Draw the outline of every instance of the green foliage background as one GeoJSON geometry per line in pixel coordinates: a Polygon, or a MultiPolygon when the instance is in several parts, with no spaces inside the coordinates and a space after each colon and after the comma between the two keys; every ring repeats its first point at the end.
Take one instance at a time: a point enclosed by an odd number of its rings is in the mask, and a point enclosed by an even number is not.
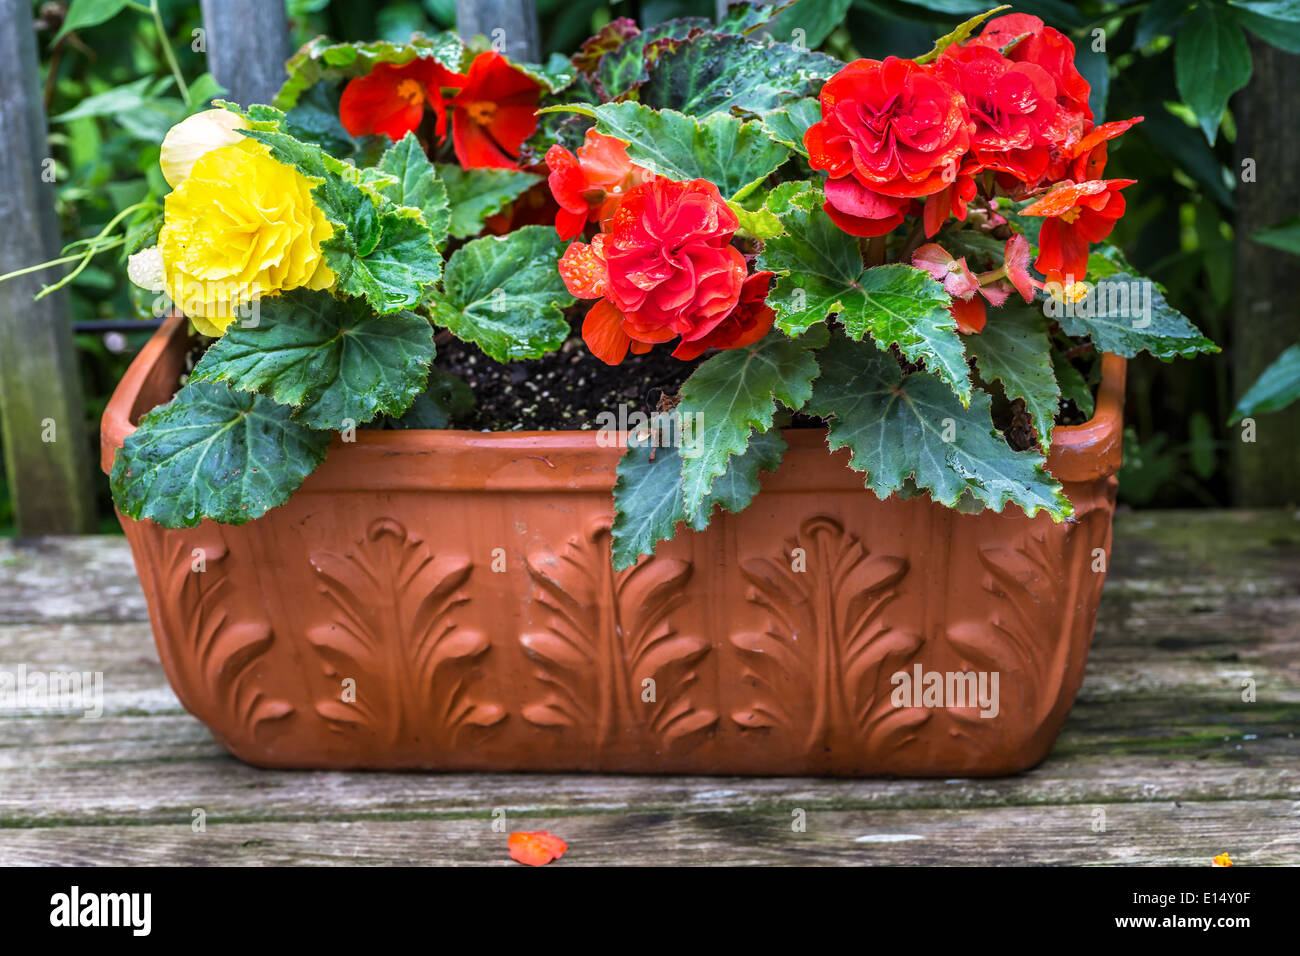
{"type": "MultiPolygon", "coordinates": [[[[1242,25],[1287,49],[1300,49],[1300,24],[1262,18],[1254,12],[1293,5],[1228,2],[1081,2],[1030,0],[1013,5],[1016,11],[1037,14],[1075,39],[1081,69],[1093,85],[1096,120],[1147,116],[1113,151],[1106,175],[1140,180],[1128,192],[1129,210],[1112,237],[1138,269],[1166,287],[1169,301],[1219,344],[1231,346],[1233,166],[1234,124],[1226,112],[1212,144],[1193,107],[1178,92],[1178,47],[1205,42],[1206,18],[1234,43],[1242,25]],[[1093,49],[1097,35],[1104,37],[1104,51],[1093,49]]],[[[58,211],[66,241],[93,236],[119,211],[146,195],[151,185],[165,191],[157,165],[159,140],[185,112],[152,20],[131,9],[55,42],[64,4],[32,2],[58,181],[58,211]]],[[[1168,364],[1139,360],[1130,366],[1126,462],[1120,486],[1120,499],[1139,506],[1227,505],[1225,426],[1234,403],[1224,357],[1204,357],[1168,364]]],[[[803,0],[816,5],[819,16],[801,21],[813,34],[829,30],[823,49],[841,58],[921,55],[941,35],[991,5],[981,0],[803,0]]],[[[411,32],[454,28],[455,0],[287,0],[295,46],[321,33],[339,40],[408,39],[411,32]]],[[[713,16],[715,0],[537,0],[544,52],[570,52],[614,16],[634,16],[643,26],[680,16],[713,16]]],[[[148,313],[148,305],[124,279],[124,256],[109,254],[94,261],[69,287],[73,320],[124,318],[148,313]]],[[[149,332],[77,336],[91,434],[115,384],[149,332]]],[[[160,0],[160,9],[183,75],[192,84],[206,69],[205,57],[181,40],[202,24],[197,0],[160,0]]],[[[104,531],[116,530],[105,480],[97,482],[104,531]]],[[[0,471],[0,534],[12,532],[10,503],[0,471]]],[[[1222,68],[1215,81],[1226,88],[1242,77],[1222,68]]]]}

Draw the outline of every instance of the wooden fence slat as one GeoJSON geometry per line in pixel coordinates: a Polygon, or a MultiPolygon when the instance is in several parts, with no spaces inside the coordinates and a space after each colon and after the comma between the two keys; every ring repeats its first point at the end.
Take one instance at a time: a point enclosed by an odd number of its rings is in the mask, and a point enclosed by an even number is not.
{"type": "MultiPolygon", "coordinates": [[[[1237,183],[1236,260],[1231,358],[1234,402],[1285,347],[1300,342],[1300,309],[1295,296],[1295,275],[1300,258],[1253,241],[1250,235],[1300,213],[1300,127],[1294,120],[1296,90],[1300,88],[1300,57],[1252,38],[1253,78],[1232,101],[1237,128],[1237,176],[1243,176],[1242,161],[1251,160],[1253,179],[1237,183]]],[[[1256,418],[1254,443],[1243,442],[1241,424],[1228,430],[1236,504],[1251,507],[1300,504],[1300,403],[1256,418]]],[[[1208,377],[1208,361],[1223,361],[1224,357],[1200,360],[1208,377]]]]}
{"type": "MultiPolygon", "coordinates": [[[[3,433],[6,471],[20,536],[85,532],[93,528],[92,470],[80,379],[65,295],[59,292],[34,303],[33,296],[57,274],[56,268],[0,282],[0,429],[3,433]]],[[[54,210],[55,189],[54,170],[46,135],[46,120],[41,94],[30,0],[0,0],[0,217],[7,234],[0,246],[0,275],[23,268],[57,255],[61,240],[54,210]]]]}
{"type": "Polygon", "coordinates": [[[201,9],[206,32],[206,43],[209,68],[216,80],[229,91],[228,98],[244,106],[254,103],[270,103],[285,80],[284,63],[291,53],[284,0],[201,0],[201,9]]]}
{"type": "Polygon", "coordinates": [[[519,62],[539,62],[541,58],[538,20],[533,0],[457,0],[457,32],[466,40],[480,34],[485,35],[506,57],[519,62]]]}

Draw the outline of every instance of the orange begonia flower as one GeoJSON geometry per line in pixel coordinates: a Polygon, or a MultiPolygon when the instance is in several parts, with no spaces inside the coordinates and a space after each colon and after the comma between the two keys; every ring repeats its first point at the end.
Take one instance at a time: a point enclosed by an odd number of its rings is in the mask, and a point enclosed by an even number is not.
{"type": "Polygon", "coordinates": [[[1062,277],[1067,283],[1082,280],[1086,273],[1090,242],[1099,242],[1108,236],[1125,210],[1125,202],[1119,191],[1136,181],[1126,179],[1096,180],[1059,186],[1037,201],[1021,210],[1021,215],[1045,217],[1039,236],[1039,254],[1035,266],[1052,280],[1062,277]]]}
{"type": "Polygon", "coordinates": [[[435,112],[437,134],[440,141],[445,138],[447,119],[441,87],[461,87],[467,78],[450,70],[430,58],[418,58],[400,66],[389,63],[378,63],[369,74],[349,80],[340,99],[340,121],[351,136],[384,134],[394,141],[417,129],[423,118],[426,105],[435,112]]]}
{"type": "Polygon", "coordinates": [[[529,76],[511,65],[507,59],[494,51],[480,53],[471,63],[466,83],[453,100],[453,144],[457,158],[463,168],[516,168],[520,147],[537,127],[536,110],[542,87],[529,76]]]}

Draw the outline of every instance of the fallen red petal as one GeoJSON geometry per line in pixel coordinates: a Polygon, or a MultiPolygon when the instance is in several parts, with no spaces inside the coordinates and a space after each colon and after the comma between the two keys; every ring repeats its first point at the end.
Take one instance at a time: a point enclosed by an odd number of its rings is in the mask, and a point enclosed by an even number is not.
{"type": "Polygon", "coordinates": [[[546,865],[564,855],[568,848],[566,841],[546,831],[516,832],[510,834],[508,840],[509,851],[511,858],[520,863],[532,866],[546,865]]]}

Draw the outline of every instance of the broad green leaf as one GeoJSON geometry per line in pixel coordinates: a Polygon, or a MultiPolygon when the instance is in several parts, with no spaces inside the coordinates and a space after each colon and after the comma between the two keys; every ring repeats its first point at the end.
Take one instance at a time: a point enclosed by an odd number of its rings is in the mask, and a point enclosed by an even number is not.
{"type": "Polygon", "coordinates": [[[915,62],[923,64],[928,63],[938,58],[949,46],[962,43],[967,40],[984,21],[1001,11],[1009,9],[1009,5],[1004,4],[986,11],[963,22],[951,32],[939,38],[932,49],[921,56],[915,58],[915,62]]]}
{"type": "Polygon", "coordinates": [[[636,91],[640,103],[658,109],[671,109],[700,119],[712,113],[728,113],[737,110],[756,114],[771,111],[787,101],[816,94],[825,81],[845,65],[834,58],[785,43],[761,43],[736,35],[699,34],[663,50],[653,59],[646,82],[636,91]]]}
{"type": "Polygon", "coordinates": [[[526,226],[502,237],[490,236],[471,241],[456,251],[448,261],[442,292],[433,292],[430,300],[435,321],[449,328],[459,339],[476,343],[485,353],[500,362],[539,357],[560,347],[571,331],[562,310],[574,301],[558,272],[558,260],[566,246],[549,226],[526,226]]]}
{"type": "Polygon", "coordinates": [[[1261,375],[1240,399],[1228,423],[1233,426],[1244,418],[1277,411],[1288,406],[1300,398],[1300,343],[1286,349],[1261,375]]]}
{"type": "Polygon", "coordinates": [[[390,312],[413,306],[420,301],[424,287],[436,281],[441,273],[442,259],[422,215],[416,210],[403,208],[380,213],[373,230],[356,236],[349,232],[339,233],[321,245],[326,261],[337,275],[337,289],[345,294],[364,297],[377,312],[390,312]]]}
{"type": "Polygon", "coordinates": [[[1083,300],[1069,305],[1049,297],[1044,303],[1046,315],[1057,320],[1068,336],[1089,336],[1098,350],[1130,358],[1143,350],[1163,360],[1221,351],[1219,347],[1203,336],[1187,318],[1169,305],[1161,291],[1153,281],[1121,273],[1117,273],[1098,282],[1083,300]]]}
{"type": "Polygon", "coordinates": [[[468,65],[468,55],[465,46],[454,33],[444,32],[428,37],[416,33],[406,44],[383,41],[356,43],[333,43],[326,37],[317,37],[306,44],[285,63],[288,78],[274,99],[274,106],[287,111],[294,107],[305,92],[323,79],[339,79],[367,75],[379,63],[405,64],[419,57],[430,57],[454,72],[464,72],[468,65]]]}
{"type": "Polygon", "coordinates": [[[302,96],[296,105],[285,113],[282,128],[297,139],[318,144],[328,153],[337,158],[353,162],[359,167],[372,167],[392,142],[384,135],[351,136],[341,123],[339,111],[341,86],[322,83],[313,87],[302,96]]]}
{"type": "Polygon", "coordinates": [[[222,381],[239,391],[257,392],[294,409],[294,419],[313,428],[340,430],[370,421],[379,414],[400,416],[424,387],[429,365],[435,354],[430,324],[422,317],[407,311],[378,316],[360,299],[341,300],[327,293],[298,290],[261,299],[258,325],[249,329],[237,324],[209,348],[193,371],[192,382],[222,381]]]}
{"type": "Polygon", "coordinates": [[[570,110],[595,117],[597,131],[624,141],[631,160],[655,173],[675,180],[706,179],[716,184],[724,198],[741,199],[787,159],[788,150],[768,137],[758,122],[745,123],[729,114],[714,114],[701,121],[673,110],[654,110],[635,101],[599,105],[573,104],[556,108],[570,110]]]}
{"type": "Polygon", "coordinates": [[[755,209],[749,209],[739,203],[732,200],[727,200],[727,205],[737,216],[740,229],[759,239],[766,240],[782,234],[784,229],[779,219],[764,206],[760,205],[755,209]]]}
{"type": "Polygon", "coordinates": [[[62,26],[51,44],[56,44],[70,32],[95,26],[107,21],[118,14],[128,4],[129,0],[72,0],[66,10],[62,26]]]}
{"type": "Polygon", "coordinates": [[[1039,308],[1018,301],[989,311],[987,324],[980,333],[962,336],[967,352],[975,358],[980,376],[986,382],[1000,381],[1009,399],[1023,399],[1037,431],[1040,446],[1045,453],[1050,447],[1051,435],[1061,398],[1061,392],[1054,373],[1050,352],[1046,321],[1039,308]]]}
{"type": "MultiPolygon", "coordinates": [[[[682,480],[682,460],[678,447],[666,442],[655,448],[649,440],[637,442],[636,436],[629,436],[628,447],[618,466],[618,479],[614,488],[613,562],[616,570],[622,570],[636,563],[640,556],[653,553],[658,542],[673,539],[679,524],[686,520],[682,480]]],[[[730,459],[726,472],[715,480],[713,491],[706,499],[690,526],[695,530],[703,530],[711,519],[715,505],[731,513],[738,513],[750,504],[759,487],[758,473],[775,471],[787,446],[779,431],[774,429],[765,433],[752,432],[745,452],[730,459]]]]}
{"type": "MultiPolygon", "coordinates": [[[[728,3],[724,12],[718,19],[716,26],[712,28],[711,32],[724,34],[731,33],[748,36],[770,23],[781,13],[791,8],[796,0],[779,0],[773,3],[752,3],[747,1],[728,3]]],[[[817,43],[809,43],[809,47],[817,43]]]]}
{"type": "Polygon", "coordinates": [[[228,90],[216,81],[210,72],[204,72],[197,77],[189,84],[188,89],[190,101],[190,112],[195,113],[208,109],[212,100],[227,94],[228,90]]]}
{"type": "Polygon", "coordinates": [[[1071,400],[1086,418],[1091,419],[1095,411],[1095,401],[1092,390],[1083,374],[1062,354],[1054,348],[1051,353],[1054,376],[1060,387],[1062,401],[1071,400]]]}
{"type": "Polygon", "coordinates": [[[1300,54],[1300,0],[1229,0],[1231,12],[1239,23],[1258,37],[1273,46],[1291,53],[1300,54]]]}
{"type": "Polygon", "coordinates": [[[1180,97],[1193,111],[1201,128],[1211,145],[1215,142],[1221,119],[1231,95],[1248,84],[1252,71],[1252,59],[1242,28],[1233,20],[1229,11],[1215,3],[1201,2],[1191,11],[1175,42],[1175,80],[1180,97]]]}
{"type": "Polygon", "coordinates": [[[1300,255],[1300,217],[1293,217],[1276,225],[1256,232],[1250,237],[1253,241],[1294,254],[1300,255]]]}
{"type": "Polygon", "coordinates": [[[1008,502],[1017,504],[1031,517],[1041,509],[1059,521],[1073,511],[1059,484],[1046,472],[1044,455],[1036,451],[1013,452],[992,424],[990,396],[981,390],[974,392],[969,407],[963,407],[943,381],[931,374],[917,371],[904,377],[895,359],[868,342],[851,342],[840,335],[830,348],[820,351],[821,373],[806,412],[829,419],[828,441],[832,451],[847,446],[852,452],[851,467],[866,474],[866,485],[882,500],[903,489],[909,477],[945,506],[955,507],[964,494],[1000,513],[1008,502]]]}
{"type": "Polygon", "coordinates": [[[783,107],[764,114],[760,119],[771,138],[807,157],[808,153],[804,143],[804,137],[809,127],[821,120],[821,109],[819,101],[814,97],[806,97],[792,102],[783,107]]]}
{"type": "Polygon", "coordinates": [[[925,361],[926,367],[947,382],[965,405],[972,393],[964,350],[949,309],[950,298],[941,285],[922,270],[898,263],[864,269],[857,241],[837,227],[821,207],[821,195],[803,183],[788,183],[774,189],[767,206],[781,220],[787,234],[769,239],[758,259],[758,268],[776,272],[780,277],[767,300],[776,312],[776,326],[793,337],[836,312],[851,338],[858,340],[869,333],[882,349],[894,343],[909,361],[925,361]]]}
{"type": "Polygon", "coordinates": [[[793,5],[789,5],[774,18],[765,32],[772,37],[806,50],[816,49],[838,27],[843,23],[853,0],[798,0],[793,5]]]}
{"type": "Polygon", "coordinates": [[[726,472],[715,478],[711,489],[691,523],[692,528],[698,531],[706,528],[716,508],[736,515],[748,507],[759,490],[759,472],[776,472],[788,446],[779,429],[775,427],[764,433],[752,431],[745,451],[729,460],[726,472]]]}
{"type": "Polygon", "coordinates": [[[557,51],[552,53],[546,64],[511,62],[514,68],[530,78],[543,88],[544,93],[554,94],[566,89],[574,82],[577,72],[567,56],[557,51]]]}
{"type": "Polygon", "coordinates": [[[454,238],[467,238],[477,236],[482,230],[485,219],[501,211],[511,202],[540,180],[538,176],[519,170],[493,169],[466,169],[450,164],[436,164],[437,173],[445,186],[451,212],[450,233],[454,238]]]}
{"type": "Polygon", "coordinates": [[[155,146],[160,142],[170,128],[184,118],[187,112],[183,101],[177,97],[163,95],[175,84],[171,77],[156,80],[147,77],[82,99],[74,108],[50,118],[52,123],[65,123],[90,117],[110,117],[135,138],[155,146]]]}
{"type": "Polygon", "coordinates": [[[678,526],[686,518],[682,493],[681,456],[674,446],[654,447],[650,441],[640,440],[634,434],[628,436],[627,448],[618,465],[614,496],[615,515],[612,530],[612,557],[615,570],[622,570],[634,565],[641,555],[653,554],[658,542],[674,538],[678,526]]]}
{"type": "Polygon", "coordinates": [[[625,95],[638,87],[648,78],[647,48],[668,40],[679,40],[712,28],[711,21],[701,18],[679,18],[658,23],[636,34],[602,55],[597,63],[595,78],[597,86],[608,101],[625,95]]]}
{"type": "Polygon", "coordinates": [[[469,385],[459,376],[444,372],[435,367],[430,369],[427,387],[415,400],[400,418],[384,418],[385,427],[397,429],[447,429],[470,414],[476,405],[475,396],[469,385]]]}
{"type": "Polygon", "coordinates": [[[745,452],[752,431],[765,432],[771,429],[778,402],[793,410],[799,410],[812,394],[812,382],[819,370],[811,348],[824,341],[824,336],[811,336],[798,342],[773,332],[755,345],[720,352],[699,365],[680,389],[677,411],[684,421],[697,423],[682,458],[683,496],[687,518],[695,522],[713,488],[715,479],[726,472],[730,458],[745,452]]]}
{"type": "Polygon", "coordinates": [[[451,216],[447,190],[437,175],[414,134],[408,133],[402,140],[395,144],[382,155],[377,169],[396,178],[398,185],[382,190],[384,196],[399,206],[413,207],[420,210],[424,217],[435,245],[439,248],[446,242],[451,216]]]}
{"type": "Polygon", "coordinates": [[[206,517],[225,524],[243,524],[284,503],[324,458],[332,435],[291,420],[291,410],[257,394],[238,392],[221,383],[189,383],[170,402],[147,413],[116,455],[110,479],[114,499],[120,511],[135,520],[150,519],[167,528],[193,527],[206,517]]]}

